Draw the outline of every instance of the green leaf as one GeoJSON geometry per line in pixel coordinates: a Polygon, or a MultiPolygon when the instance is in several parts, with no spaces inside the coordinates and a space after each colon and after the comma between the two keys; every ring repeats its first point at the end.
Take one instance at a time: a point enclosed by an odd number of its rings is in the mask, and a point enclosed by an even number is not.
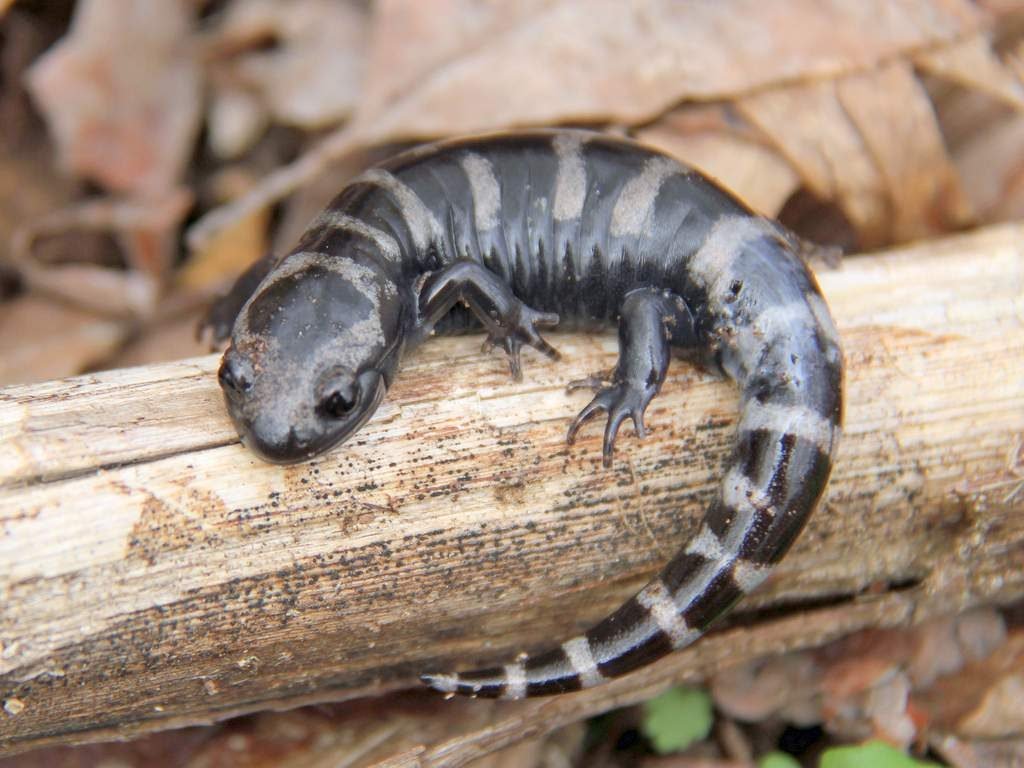
{"type": "Polygon", "coordinates": [[[713,720],[711,699],[707,693],[700,689],[682,687],[672,689],[645,703],[641,729],[658,754],[667,754],[680,751],[696,741],[704,739],[711,730],[713,720]]]}
{"type": "Polygon", "coordinates": [[[874,741],[861,745],[830,748],[823,753],[819,768],[940,768],[935,763],[918,761],[884,742],[874,741]]]}
{"type": "Polygon", "coordinates": [[[760,759],[758,763],[758,768],[801,768],[800,763],[793,757],[787,753],[775,751],[767,754],[760,759]]]}

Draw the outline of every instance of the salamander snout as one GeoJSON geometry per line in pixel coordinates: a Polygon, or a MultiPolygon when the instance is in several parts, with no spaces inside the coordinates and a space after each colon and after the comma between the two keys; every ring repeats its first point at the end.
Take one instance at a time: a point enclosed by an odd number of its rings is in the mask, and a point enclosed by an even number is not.
{"type": "Polygon", "coordinates": [[[296,463],[314,457],[336,446],[361,427],[373,414],[385,394],[385,379],[377,369],[371,367],[357,373],[334,365],[317,376],[301,366],[278,366],[255,365],[249,356],[231,347],[225,354],[218,375],[229,412],[244,445],[268,462],[280,464],[296,463]],[[290,369],[292,376],[281,375],[290,369]]]}
{"type": "Polygon", "coordinates": [[[254,376],[253,367],[248,359],[236,354],[225,354],[218,372],[218,381],[226,394],[243,394],[252,388],[254,376]]]}

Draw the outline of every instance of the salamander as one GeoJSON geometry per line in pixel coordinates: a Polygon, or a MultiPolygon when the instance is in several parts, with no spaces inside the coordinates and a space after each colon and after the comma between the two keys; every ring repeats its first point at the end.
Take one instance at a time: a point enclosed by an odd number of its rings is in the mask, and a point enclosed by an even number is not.
{"type": "Polygon", "coordinates": [[[520,351],[524,345],[556,358],[541,330],[557,327],[593,331],[617,325],[620,358],[612,371],[570,384],[596,393],[567,428],[570,444],[585,421],[604,413],[603,461],[610,465],[617,434],[627,418],[642,438],[645,410],[662,385],[673,349],[735,381],[741,393],[737,438],[720,486],[695,537],[634,597],[586,632],[553,648],[488,669],[423,675],[426,684],[447,693],[512,699],[578,690],[628,672],[695,641],[741,597],[759,586],[799,534],[826,488],[840,434],[843,405],[843,357],[835,324],[803,257],[803,241],[776,222],[757,215],[715,182],[659,152],[624,139],[579,130],[537,130],[447,141],[413,149],[367,171],[347,184],[288,254],[259,260],[210,314],[214,337],[231,338],[218,374],[229,411],[244,444],[271,463],[298,462],[325,452],[345,440],[372,416],[398,372],[401,360],[433,334],[483,327],[489,343],[505,350],[514,377],[521,376],[520,351]]]}

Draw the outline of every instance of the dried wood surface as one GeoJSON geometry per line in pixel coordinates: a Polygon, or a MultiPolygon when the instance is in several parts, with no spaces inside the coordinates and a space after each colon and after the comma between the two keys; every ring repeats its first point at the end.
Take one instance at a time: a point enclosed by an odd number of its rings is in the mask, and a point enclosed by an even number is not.
{"type": "MultiPolygon", "coordinates": [[[[614,362],[615,336],[554,335],[563,363],[528,356],[524,383],[511,382],[503,359],[478,355],[479,338],[434,340],[409,361],[378,414],[350,444],[314,462],[292,467],[262,465],[238,445],[221,403],[213,356],[0,391],[0,751],[123,735],[315,700],[338,699],[409,685],[421,669],[471,666],[537,647],[592,623],[638,587],[693,531],[713,492],[733,434],[737,400],[733,388],[678,362],[648,417],[652,434],[642,443],[625,430],[613,469],[602,469],[596,425],[571,449],[563,441],[569,419],[587,395],[564,395],[564,382],[614,362]]],[[[850,258],[842,269],[818,274],[844,337],[849,370],[847,425],[827,501],[773,578],[712,637],[633,676],[587,692],[540,702],[494,703],[490,727],[396,757],[394,765],[449,765],[594,712],[641,698],[674,681],[756,655],[807,645],[865,626],[902,623],[984,602],[1012,602],[1024,594],[1024,227],[1012,225],[894,252],[850,258]]]]}

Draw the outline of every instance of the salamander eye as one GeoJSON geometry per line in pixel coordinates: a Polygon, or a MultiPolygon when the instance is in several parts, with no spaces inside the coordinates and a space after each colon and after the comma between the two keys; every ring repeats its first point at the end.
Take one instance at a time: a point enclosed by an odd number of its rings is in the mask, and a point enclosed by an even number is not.
{"type": "Polygon", "coordinates": [[[358,397],[358,392],[355,386],[351,384],[347,384],[329,391],[320,402],[319,409],[325,415],[332,418],[343,418],[355,407],[358,397]]]}

